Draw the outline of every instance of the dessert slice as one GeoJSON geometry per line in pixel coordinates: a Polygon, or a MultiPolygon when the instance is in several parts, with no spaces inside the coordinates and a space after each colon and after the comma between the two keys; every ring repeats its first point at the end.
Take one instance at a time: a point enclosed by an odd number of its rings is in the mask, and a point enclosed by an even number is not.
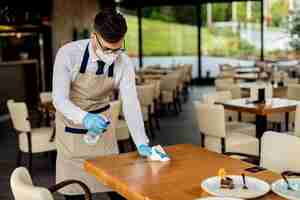
{"type": "Polygon", "coordinates": [[[225,189],[234,189],[234,184],[233,179],[229,178],[231,177],[226,177],[226,173],[225,168],[224,170],[223,168],[219,170],[218,174],[220,178],[220,188],[225,189]]]}

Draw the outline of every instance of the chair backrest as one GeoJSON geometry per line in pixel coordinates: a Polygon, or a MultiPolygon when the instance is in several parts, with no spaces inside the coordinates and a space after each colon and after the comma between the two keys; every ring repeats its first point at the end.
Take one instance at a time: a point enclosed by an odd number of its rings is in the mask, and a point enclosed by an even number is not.
{"type": "Polygon", "coordinates": [[[273,80],[277,82],[282,81],[283,81],[289,78],[288,73],[284,71],[276,71],[278,72],[274,72],[273,75],[273,80]]]}
{"type": "Polygon", "coordinates": [[[14,170],[12,174],[10,179],[10,183],[13,195],[15,200],[54,200],[52,195],[48,189],[41,187],[37,187],[33,185],[31,177],[27,169],[23,167],[19,167],[14,170]]]}
{"type": "Polygon", "coordinates": [[[237,99],[242,98],[242,95],[240,86],[236,84],[232,85],[231,84],[230,90],[232,97],[232,99],[237,99]]]}
{"type": "Polygon", "coordinates": [[[12,100],[8,100],[7,103],[8,110],[14,127],[15,129],[16,130],[20,132],[27,132],[31,131],[31,128],[30,123],[28,119],[28,110],[26,104],[23,102],[15,102],[12,100]]]}
{"type": "Polygon", "coordinates": [[[153,84],[155,85],[155,89],[154,93],[155,99],[159,99],[160,95],[160,87],[161,89],[160,84],[162,83],[160,83],[161,81],[160,80],[146,79],[145,82],[147,84],[153,84]]]}
{"type": "Polygon", "coordinates": [[[299,84],[299,79],[297,78],[289,78],[285,80],[284,81],[285,86],[286,85],[293,84],[299,84]]]}
{"type": "Polygon", "coordinates": [[[230,78],[225,78],[223,79],[216,79],[215,82],[215,86],[217,91],[219,91],[230,90],[230,89],[234,84],[234,80],[230,78]]]}
{"type": "Polygon", "coordinates": [[[232,99],[232,95],[230,91],[221,91],[217,92],[206,94],[203,95],[203,103],[209,104],[213,104],[217,102],[224,102],[228,100],[231,100],[232,99]]]}
{"type": "Polygon", "coordinates": [[[287,95],[288,99],[293,100],[300,100],[300,84],[289,84],[288,87],[287,91],[287,95]]]}
{"type": "Polygon", "coordinates": [[[137,86],[137,93],[139,101],[142,106],[148,106],[153,104],[154,97],[155,93],[155,85],[151,84],[145,84],[147,85],[143,85],[137,86]]]}
{"type": "Polygon", "coordinates": [[[280,173],[287,170],[300,171],[300,159],[298,159],[300,154],[300,138],[298,137],[282,133],[270,132],[265,132],[262,138],[261,159],[261,166],[275,172],[280,173]]]}
{"type": "Polygon", "coordinates": [[[113,124],[116,125],[118,123],[119,117],[121,110],[121,102],[119,101],[112,101],[111,103],[110,101],[111,111],[111,119],[113,124]]]}
{"type": "Polygon", "coordinates": [[[52,93],[50,92],[41,92],[40,95],[40,99],[41,103],[51,103],[52,101],[52,93]]]}
{"type": "Polygon", "coordinates": [[[176,90],[177,84],[177,80],[179,79],[175,76],[169,75],[164,76],[161,80],[161,90],[164,91],[172,91],[176,90]]]}
{"type": "Polygon", "coordinates": [[[194,102],[195,110],[199,129],[202,134],[221,138],[226,136],[225,125],[225,116],[224,107],[221,105],[217,105],[207,104],[199,102],[194,102]]]}

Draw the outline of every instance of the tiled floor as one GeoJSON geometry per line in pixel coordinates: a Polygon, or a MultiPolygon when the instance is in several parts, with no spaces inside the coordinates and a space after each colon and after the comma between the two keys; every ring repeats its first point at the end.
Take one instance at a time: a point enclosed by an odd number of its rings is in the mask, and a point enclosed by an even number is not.
{"type": "MultiPolygon", "coordinates": [[[[200,99],[202,94],[213,91],[213,87],[193,87],[190,91],[190,97],[187,103],[183,104],[183,112],[178,116],[166,116],[161,119],[161,130],[157,132],[155,142],[164,145],[168,145],[184,143],[200,144],[200,136],[199,136],[193,110],[193,101],[200,99]]],[[[0,200],[13,200],[9,184],[9,178],[11,173],[15,167],[16,149],[16,137],[8,122],[4,123],[0,123],[0,147],[1,151],[0,156],[0,200]]],[[[47,155],[41,155],[34,157],[33,164],[34,167],[33,172],[33,180],[36,185],[47,187],[48,186],[54,184],[54,178],[55,172],[51,165],[47,155]]],[[[97,194],[94,199],[108,199],[104,194],[97,194]]],[[[59,195],[55,195],[56,199],[64,199],[59,195]]]]}

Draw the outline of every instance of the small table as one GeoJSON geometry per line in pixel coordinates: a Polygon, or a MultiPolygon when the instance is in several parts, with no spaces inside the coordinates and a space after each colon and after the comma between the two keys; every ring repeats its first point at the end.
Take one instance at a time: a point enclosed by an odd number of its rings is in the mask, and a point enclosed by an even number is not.
{"type": "Polygon", "coordinates": [[[240,112],[244,112],[256,114],[256,136],[257,138],[261,138],[263,134],[267,129],[267,115],[271,114],[272,113],[285,113],[286,121],[288,124],[288,117],[289,117],[288,113],[296,110],[297,106],[300,102],[298,101],[285,99],[277,98],[268,99],[266,103],[267,104],[263,104],[251,103],[251,100],[247,98],[242,98],[244,99],[236,99],[228,101],[221,103],[224,107],[224,109],[229,110],[240,112]]]}
{"type": "MultiPolygon", "coordinates": [[[[217,176],[219,168],[225,168],[228,174],[234,174],[238,175],[242,173],[259,178],[269,183],[281,178],[279,174],[274,173],[270,171],[264,171],[257,173],[249,173],[244,170],[254,165],[216,153],[212,152],[194,145],[186,144],[184,145],[177,145],[164,148],[171,158],[170,162],[163,163],[157,162],[149,162],[145,159],[141,158],[136,152],[124,154],[99,157],[95,159],[86,161],[84,165],[85,170],[90,174],[96,177],[98,181],[114,190],[128,199],[133,200],[192,200],[198,198],[210,196],[201,189],[201,182],[207,178],[213,176],[217,176]]],[[[285,200],[271,192],[265,196],[257,199],[260,200],[285,200]]]]}

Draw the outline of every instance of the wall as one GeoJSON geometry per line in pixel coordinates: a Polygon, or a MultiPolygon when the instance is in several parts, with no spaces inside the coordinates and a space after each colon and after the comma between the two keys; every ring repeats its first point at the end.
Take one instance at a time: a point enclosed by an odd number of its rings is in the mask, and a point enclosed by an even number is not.
{"type": "Polygon", "coordinates": [[[53,13],[52,17],[53,51],[53,56],[55,56],[57,51],[59,47],[68,42],[72,40],[73,36],[73,29],[76,28],[80,33],[83,29],[87,28],[91,30],[93,19],[96,14],[99,10],[99,0],[53,0],[53,13]]]}

